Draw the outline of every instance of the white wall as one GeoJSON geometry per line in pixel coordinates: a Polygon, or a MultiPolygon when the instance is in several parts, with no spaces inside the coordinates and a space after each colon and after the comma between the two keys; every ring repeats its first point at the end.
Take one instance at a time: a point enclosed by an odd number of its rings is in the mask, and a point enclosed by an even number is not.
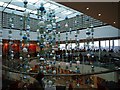
{"type": "MultiPolygon", "coordinates": [[[[20,40],[21,38],[20,34],[19,36],[20,31],[18,30],[12,30],[12,38],[15,40],[20,40]]],[[[2,33],[3,35],[2,34],[3,38],[2,36],[3,39],[8,39],[8,35],[9,33],[8,34],[9,29],[4,29],[2,33]]],[[[30,40],[37,40],[37,33],[35,32],[30,32],[30,40]]],[[[23,31],[23,35],[25,32],[26,31],[23,31]]]]}
{"type": "MultiPolygon", "coordinates": [[[[114,37],[118,37],[119,36],[120,38],[120,33],[119,35],[120,31],[120,30],[116,28],[109,25],[107,26],[106,26],[94,28],[94,38],[101,38],[114,37]]],[[[85,30],[80,30],[80,34],[77,36],[81,39],[86,39],[86,30],[88,29],[83,29],[85,30]]],[[[63,41],[66,39],[66,34],[65,33],[61,33],[61,35],[60,40],[63,41]]],[[[71,35],[72,36],[68,35],[70,37],[68,39],[72,38],[70,39],[75,40],[75,31],[73,31],[71,35]]]]}

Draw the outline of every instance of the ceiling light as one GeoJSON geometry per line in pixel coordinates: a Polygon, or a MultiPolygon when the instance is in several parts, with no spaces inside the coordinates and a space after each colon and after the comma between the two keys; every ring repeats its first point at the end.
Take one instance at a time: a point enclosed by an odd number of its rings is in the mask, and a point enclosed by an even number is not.
{"type": "Polygon", "coordinates": [[[112,22],[115,24],[117,22],[112,22]]]}
{"type": "Polygon", "coordinates": [[[99,16],[101,16],[100,12],[98,15],[99,16]]]}
{"type": "Polygon", "coordinates": [[[88,6],[86,9],[87,10],[89,10],[88,6]]]}

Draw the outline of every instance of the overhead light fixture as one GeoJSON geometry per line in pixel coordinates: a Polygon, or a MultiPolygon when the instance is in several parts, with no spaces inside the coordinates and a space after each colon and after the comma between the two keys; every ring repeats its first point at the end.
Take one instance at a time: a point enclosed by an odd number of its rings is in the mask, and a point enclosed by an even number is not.
{"type": "Polygon", "coordinates": [[[101,13],[99,13],[98,16],[101,16],[101,13]]]}
{"type": "Polygon", "coordinates": [[[113,23],[116,24],[115,20],[113,23]]]}
{"type": "Polygon", "coordinates": [[[87,10],[89,10],[88,6],[86,9],[87,10]]]}

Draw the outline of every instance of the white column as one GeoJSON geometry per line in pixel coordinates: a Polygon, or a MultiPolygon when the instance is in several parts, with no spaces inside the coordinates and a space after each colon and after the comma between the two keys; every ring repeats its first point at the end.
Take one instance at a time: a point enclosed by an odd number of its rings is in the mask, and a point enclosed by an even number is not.
{"type": "Polygon", "coordinates": [[[101,41],[99,41],[99,61],[101,58],[100,59],[101,56],[101,41]]]}

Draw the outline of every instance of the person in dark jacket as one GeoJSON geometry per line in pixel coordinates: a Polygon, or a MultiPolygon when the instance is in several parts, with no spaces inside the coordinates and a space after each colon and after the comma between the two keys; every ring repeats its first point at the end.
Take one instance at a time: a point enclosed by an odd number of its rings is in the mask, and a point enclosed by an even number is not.
{"type": "Polygon", "coordinates": [[[42,80],[42,79],[44,76],[45,75],[41,72],[40,71],[36,77],[36,79],[39,83],[42,89],[44,86],[42,80]]]}

